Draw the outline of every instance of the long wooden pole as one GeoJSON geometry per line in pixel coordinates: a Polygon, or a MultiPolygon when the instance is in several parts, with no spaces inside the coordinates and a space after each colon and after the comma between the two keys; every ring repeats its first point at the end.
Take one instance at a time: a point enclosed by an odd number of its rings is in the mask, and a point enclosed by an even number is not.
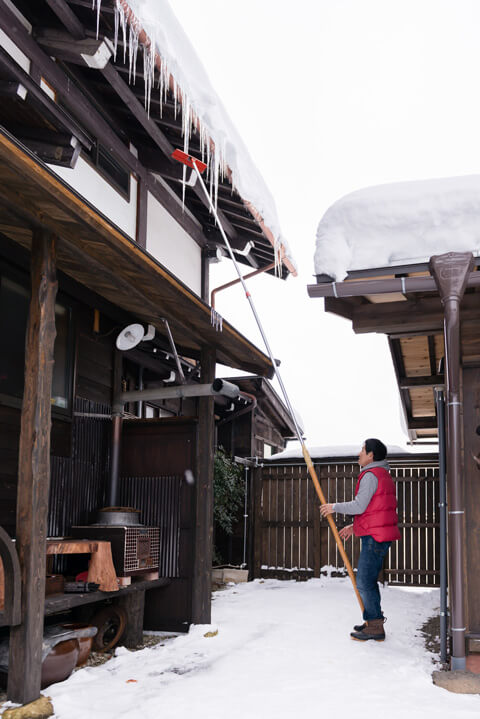
{"type": "MultiPolygon", "coordinates": [[[[330,527],[350,578],[359,604],[362,612],[364,611],[364,605],[356,584],[356,581],[352,566],[348,558],[342,541],[334,521],[332,515],[328,515],[327,520],[330,527]]],[[[302,452],[310,475],[321,504],[327,503],[324,495],[310,455],[305,445],[302,440],[302,452]]]]}
{"type": "MultiPolygon", "coordinates": [[[[186,163],[193,168],[200,182],[221,233],[226,246],[238,275],[248,301],[272,363],[273,369],[280,386],[290,415],[292,419],[297,437],[301,445],[304,458],[321,504],[327,503],[314,468],[310,455],[306,446],[292,406],[276,362],[251,296],[232,250],[231,246],[225,233],[215,208],[202,177],[195,158],[188,155],[186,163]]],[[[364,606],[357,587],[354,572],[345,550],[332,516],[328,515],[327,520],[350,578],[362,612],[364,611],[364,606]]]]}

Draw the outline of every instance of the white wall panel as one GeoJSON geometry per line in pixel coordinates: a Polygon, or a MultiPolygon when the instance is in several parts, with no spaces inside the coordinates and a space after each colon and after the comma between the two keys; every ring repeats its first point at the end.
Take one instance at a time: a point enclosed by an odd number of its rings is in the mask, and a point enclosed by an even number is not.
{"type": "Polygon", "coordinates": [[[201,296],[201,248],[152,195],[148,192],[147,227],[147,250],[167,268],[199,296],[201,296]]]}
{"type": "Polygon", "coordinates": [[[118,192],[85,160],[80,155],[74,169],[66,168],[52,165],[48,166],[74,189],[134,240],[136,233],[137,189],[137,180],[131,176],[130,181],[130,198],[129,202],[118,192]]]}

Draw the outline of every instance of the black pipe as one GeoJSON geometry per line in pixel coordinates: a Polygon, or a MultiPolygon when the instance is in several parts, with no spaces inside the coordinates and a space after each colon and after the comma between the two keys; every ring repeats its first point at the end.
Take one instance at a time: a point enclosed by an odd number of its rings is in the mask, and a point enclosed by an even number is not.
{"type": "Polygon", "coordinates": [[[440,659],[443,665],[447,663],[447,632],[448,628],[447,611],[447,529],[446,521],[447,519],[446,508],[447,499],[446,496],[446,444],[445,421],[445,404],[444,391],[440,388],[435,388],[437,416],[439,448],[439,501],[438,505],[439,509],[440,531],[440,659]]]}
{"type": "Polygon", "coordinates": [[[458,253],[453,252],[431,257],[429,267],[437,285],[444,311],[445,372],[446,382],[448,444],[447,461],[447,471],[449,491],[448,529],[450,568],[450,629],[452,636],[451,669],[464,671],[466,667],[466,651],[465,642],[466,622],[464,602],[464,545],[463,540],[465,511],[464,506],[462,465],[461,420],[460,355],[460,304],[466,289],[469,277],[475,266],[472,252],[458,253]]]}
{"type": "Polygon", "coordinates": [[[121,415],[115,413],[112,418],[112,446],[111,469],[111,479],[109,488],[109,492],[107,500],[107,506],[112,507],[117,506],[118,489],[119,481],[120,450],[121,446],[121,437],[123,420],[121,415]]]}

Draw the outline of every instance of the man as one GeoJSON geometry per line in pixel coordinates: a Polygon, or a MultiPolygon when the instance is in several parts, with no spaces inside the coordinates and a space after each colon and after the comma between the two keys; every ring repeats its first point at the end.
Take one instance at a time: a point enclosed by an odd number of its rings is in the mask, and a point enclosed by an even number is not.
{"type": "Polygon", "coordinates": [[[357,482],[354,501],[322,505],[320,510],[323,517],[335,512],[343,514],[354,515],[354,523],[343,528],[339,533],[342,538],[346,539],[353,535],[361,537],[361,550],[357,571],[357,587],[364,605],[363,624],[355,626],[350,636],[356,640],[363,641],[370,640],[383,641],[385,637],[384,625],[385,619],[381,609],[380,596],[377,579],[385,556],[393,541],[400,539],[398,524],[395,484],[389,472],[389,466],[386,461],[387,449],[379,439],[366,439],[359,454],[358,462],[361,469],[357,482]]]}

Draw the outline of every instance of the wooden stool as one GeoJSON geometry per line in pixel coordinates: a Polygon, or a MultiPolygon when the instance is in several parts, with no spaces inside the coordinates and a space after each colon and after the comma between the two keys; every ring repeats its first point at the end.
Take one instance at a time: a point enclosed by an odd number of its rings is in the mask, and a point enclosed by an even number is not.
{"type": "Polygon", "coordinates": [[[106,541],[75,540],[63,539],[59,540],[53,539],[47,539],[47,555],[90,553],[91,557],[88,570],[88,582],[93,582],[99,584],[100,591],[118,591],[118,584],[112,558],[111,547],[110,542],[106,541]]]}

